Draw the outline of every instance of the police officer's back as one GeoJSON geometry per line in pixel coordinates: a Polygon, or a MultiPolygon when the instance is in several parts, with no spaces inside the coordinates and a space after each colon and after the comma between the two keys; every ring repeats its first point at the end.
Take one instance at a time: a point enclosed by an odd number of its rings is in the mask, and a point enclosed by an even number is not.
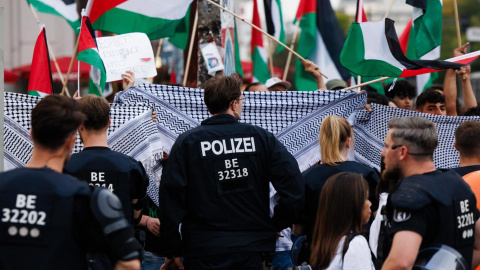
{"type": "Polygon", "coordinates": [[[438,142],[434,124],[428,120],[420,117],[404,117],[393,119],[389,122],[389,129],[382,154],[385,164],[385,169],[382,174],[383,179],[394,179],[399,176],[402,180],[390,195],[387,204],[387,235],[384,244],[385,252],[388,256],[382,269],[391,269],[395,267],[411,268],[420,249],[445,244],[452,247],[462,254],[466,261],[470,263],[478,259],[478,253],[473,254],[474,248],[480,247],[480,239],[474,237],[479,231],[480,223],[478,219],[480,215],[476,206],[476,198],[466,183],[453,171],[445,172],[435,169],[433,162],[433,154],[438,142]]]}
{"type": "Polygon", "coordinates": [[[86,121],[79,127],[79,134],[84,144],[84,148],[82,152],[73,155],[65,166],[64,172],[87,182],[90,186],[106,188],[118,196],[122,203],[125,215],[131,224],[137,225],[141,220],[141,212],[146,195],[146,191],[148,184],[148,179],[144,169],[141,163],[126,155],[112,150],[108,147],[107,138],[107,130],[110,124],[110,107],[108,103],[104,98],[93,95],[87,95],[79,99],[80,109],[87,117],[86,121]]]}
{"type": "Polygon", "coordinates": [[[44,97],[32,111],[32,126],[31,133],[34,144],[32,157],[26,167],[6,172],[0,174],[0,207],[2,214],[0,225],[0,269],[85,269],[87,265],[86,258],[87,251],[105,242],[112,260],[117,262],[116,269],[139,269],[138,261],[140,245],[133,238],[133,232],[122,214],[121,205],[117,197],[108,192],[94,191],[85,183],[70,176],[61,174],[64,162],[69,156],[76,139],[76,130],[86,117],[79,111],[76,101],[60,95],[44,97]]]}
{"type": "MultiPolygon", "coordinates": [[[[291,224],[303,203],[303,181],[296,161],[280,142],[269,132],[259,127],[239,122],[243,103],[240,88],[241,80],[234,76],[216,76],[205,83],[204,100],[212,116],[202,122],[202,125],[179,136],[173,146],[162,175],[159,194],[160,206],[161,237],[166,241],[171,256],[178,255],[181,243],[178,231],[179,223],[182,223],[182,239],[186,266],[190,269],[255,269],[261,268],[261,252],[274,252],[276,234],[291,224]],[[269,197],[269,181],[273,184],[280,198],[274,209],[274,216],[270,218],[269,197]]],[[[171,260],[167,259],[166,264],[171,260]]]]}

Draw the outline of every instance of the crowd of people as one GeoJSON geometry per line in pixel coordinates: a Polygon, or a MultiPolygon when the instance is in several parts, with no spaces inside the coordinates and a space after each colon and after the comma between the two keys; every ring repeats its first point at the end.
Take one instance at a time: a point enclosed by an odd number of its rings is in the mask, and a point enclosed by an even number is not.
{"type": "MultiPolygon", "coordinates": [[[[260,269],[271,266],[276,270],[292,268],[300,264],[311,269],[403,269],[430,264],[430,269],[474,269],[480,264],[480,214],[476,197],[480,192],[480,142],[480,121],[466,121],[455,130],[455,145],[460,157],[460,167],[448,170],[434,167],[433,154],[438,144],[435,124],[420,116],[391,119],[381,155],[381,172],[350,158],[354,143],[352,123],[342,117],[331,115],[324,118],[318,134],[322,161],[302,173],[296,160],[273,134],[260,127],[241,122],[243,101],[242,80],[236,76],[217,75],[204,84],[204,102],[211,116],[199,126],[180,135],[169,153],[161,162],[164,167],[159,188],[159,207],[146,194],[148,177],[141,163],[108,147],[107,132],[110,122],[110,106],[104,98],[90,95],[75,99],[54,95],[43,98],[31,112],[31,135],[34,145],[30,161],[26,167],[0,173],[0,206],[2,213],[0,228],[0,269],[193,269],[260,269]],[[78,133],[84,145],[83,152],[70,155],[78,133]],[[299,242],[300,250],[292,257],[289,250],[299,242]],[[434,256],[435,252],[443,252],[441,256],[434,256]]],[[[433,86],[416,97],[415,87],[403,79],[385,87],[386,96],[368,92],[368,102],[439,115],[462,115],[457,99],[456,76],[462,81],[465,115],[477,115],[479,110],[469,79],[469,66],[457,71],[447,70],[443,87],[433,86]]],[[[306,60],[305,67],[316,79],[319,90],[346,88],[346,83],[338,78],[325,83],[312,62],[306,60]]],[[[244,91],[287,91],[291,84],[273,77],[265,85],[256,83],[247,86],[244,91]]],[[[128,72],[124,77],[124,89],[133,86],[134,75],[128,72]]],[[[454,56],[465,53],[465,45],[454,51],[454,56]]]]}

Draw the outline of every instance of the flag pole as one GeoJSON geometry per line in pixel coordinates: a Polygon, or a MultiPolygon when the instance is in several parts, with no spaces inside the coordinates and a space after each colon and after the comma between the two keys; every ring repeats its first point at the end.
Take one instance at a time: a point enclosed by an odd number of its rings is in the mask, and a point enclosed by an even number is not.
{"type": "MultiPolygon", "coordinates": [[[[298,32],[299,29],[300,19],[297,19],[297,22],[295,23],[295,27],[293,35],[291,44],[290,46],[291,50],[294,50],[295,45],[298,32]]],[[[288,55],[284,72],[283,78],[284,82],[287,78],[289,70],[292,54],[292,53],[293,52],[289,51],[288,55]]]]}
{"type": "Polygon", "coordinates": [[[274,53],[275,53],[273,44],[271,40],[269,40],[269,57],[268,61],[269,63],[270,73],[272,78],[274,77],[274,73],[273,58],[274,53]]]}
{"type": "MultiPolygon", "coordinates": [[[[462,47],[461,34],[459,22],[459,18],[458,11],[457,1],[455,0],[453,0],[454,9],[455,21],[456,27],[456,31],[457,37],[458,47],[462,47]]],[[[462,79],[464,79],[466,78],[466,74],[463,74],[462,79]]]]}
{"type": "Polygon", "coordinates": [[[387,18],[388,17],[391,10],[393,6],[395,0],[392,0],[389,6],[389,7],[386,12],[384,18],[387,18]]]}
{"type": "Polygon", "coordinates": [[[362,88],[360,87],[364,86],[374,83],[386,80],[386,79],[390,79],[390,77],[383,77],[370,81],[363,83],[357,84],[359,85],[351,86],[346,88],[340,89],[343,90],[348,90],[358,88],[362,88]]]}
{"type": "MultiPolygon", "coordinates": [[[[230,14],[254,28],[262,33],[272,40],[274,41],[286,49],[291,52],[301,60],[302,60],[303,62],[307,60],[298,54],[298,53],[291,49],[286,45],[260,28],[247,21],[241,17],[216,3],[211,0],[204,0],[212,4],[230,14]]],[[[318,67],[317,68],[318,72],[323,76],[328,79],[328,77],[320,71],[318,67]]]]}
{"type": "Polygon", "coordinates": [[[74,60],[76,57],[77,51],[79,44],[80,35],[79,34],[76,43],[71,60],[69,66],[67,73],[66,78],[62,83],[63,83],[63,86],[61,94],[64,94],[68,80],[73,64],[74,60]]]}
{"type": "Polygon", "coordinates": [[[192,31],[190,39],[189,49],[188,53],[187,60],[184,73],[183,84],[181,85],[186,86],[188,75],[190,63],[192,55],[195,38],[197,34],[198,14],[198,7],[196,11],[195,12],[195,16],[192,31]]]}
{"type": "Polygon", "coordinates": [[[457,1],[455,0],[453,0],[454,8],[455,21],[456,27],[458,46],[459,47],[463,46],[462,45],[461,40],[460,28],[459,21],[458,9],[457,5],[457,1]]]}
{"type": "MultiPolygon", "coordinates": [[[[64,78],[62,73],[59,67],[59,65],[49,43],[48,39],[47,41],[47,45],[49,53],[51,57],[54,62],[56,69],[62,82],[64,81],[64,78]]],[[[38,26],[41,31],[42,28],[41,23],[35,9],[32,4],[29,4],[29,6],[35,19],[38,26]]],[[[70,95],[67,88],[67,96],[70,97],[70,95]]],[[[62,93],[63,95],[63,91],[62,89],[62,93]]]]}

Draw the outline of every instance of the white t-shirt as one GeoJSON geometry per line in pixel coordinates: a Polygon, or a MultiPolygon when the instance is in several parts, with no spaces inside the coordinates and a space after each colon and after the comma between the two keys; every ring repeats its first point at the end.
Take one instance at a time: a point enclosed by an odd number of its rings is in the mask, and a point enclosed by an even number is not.
{"type": "Polygon", "coordinates": [[[326,270],[348,270],[352,269],[359,270],[375,270],[371,257],[369,246],[365,237],[359,235],[356,236],[350,241],[349,246],[342,263],[342,259],[343,245],[346,238],[345,235],[339,242],[336,252],[335,256],[326,270]]]}
{"type": "Polygon", "coordinates": [[[381,222],[383,222],[383,216],[381,212],[382,207],[386,205],[389,193],[381,193],[380,196],[379,204],[377,212],[374,220],[371,225],[370,229],[369,240],[370,247],[374,255],[377,256],[377,250],[379,237],[381,226],[381,222]]]}

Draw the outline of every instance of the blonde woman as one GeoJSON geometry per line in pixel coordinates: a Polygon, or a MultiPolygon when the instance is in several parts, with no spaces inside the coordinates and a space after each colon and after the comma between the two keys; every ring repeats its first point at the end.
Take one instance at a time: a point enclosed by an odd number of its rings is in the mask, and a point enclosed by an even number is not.
{"type": "Polygon", "coordinates": [[[353,148],[353,129],[345,118],[331,115],[326,117],[323,121],[320,130],[319,139],[321,151],[321,164],[313,167],[303,173],[306,182],[305,195],[305,203],[302,220],[304,227],[304,234],[307,235],[307,242],[311,242],[318,207],[327,207],[323,205],[319,205],[318,200],[323,187],[328,178],[337,173],[342,172],[353,172],[361,174],[368,184],[369,194],[369,199],[372,203],[372,213],[376,211],[378,206],[378,200],[375,195],[375,190],[379,177],[378,173],[373,169],[364,164],[353,161],[348,161],[347,156],[349,149],[353,148]]]}

